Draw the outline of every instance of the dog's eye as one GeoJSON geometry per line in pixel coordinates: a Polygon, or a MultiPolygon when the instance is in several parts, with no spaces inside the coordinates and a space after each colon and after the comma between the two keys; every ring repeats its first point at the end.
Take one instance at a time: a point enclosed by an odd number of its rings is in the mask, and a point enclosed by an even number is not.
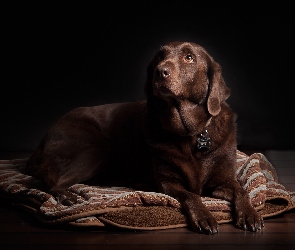
{"type": "Polygon", "coordinates": [[[184,58],[185,61],[190,63],[191,62],[195,61],[194,60],[193,56],[191,54],[187,54],[184,58]]]}

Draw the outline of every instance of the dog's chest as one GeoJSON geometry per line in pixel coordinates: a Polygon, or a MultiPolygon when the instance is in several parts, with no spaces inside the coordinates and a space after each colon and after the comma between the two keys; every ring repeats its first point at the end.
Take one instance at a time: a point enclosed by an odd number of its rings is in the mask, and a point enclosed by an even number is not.
{"type": "Polygon", "coordinates": [[[210,155],[208,151],[198,148],[197,137],[187,137],[179,139],[173,142],[165,143],[153,144],[154,153],[157,158],[161,158],[163,163],[168,167],[169,171],[176,171],[181,179],[183,179],[189,185],[190,189],[196,190],[198,192],[206,182],[212,170],[212,163],[210,155]]]}
{"type": "Polygon", "coordinates": [[[182,153],[185,157],[189,157],[189,156],[194,160],[198,162],[203,159],[205,158],[208,153],[208,151],[206,147],[202,148],[202,146],[200,149],[200,138],[197,136],[190,136],[192,137],[187,137],[182,140],[177,146],[178,148],[182,153]]]}
{"type": "Polygon", "coordinates": [[[182,145],[182,153],[179,158],[175,158],[175,161],[171,163],[178,165],[178,169],[180,170],[181,176],[185,182],[188,186],[188,189],[194,192],[199,194],[203,191],[204,187],[208,181],[214,168],[214,164],[212,162],[210,155],[207,151],[198,148],[196,140],[192,141],[182,145]]]}

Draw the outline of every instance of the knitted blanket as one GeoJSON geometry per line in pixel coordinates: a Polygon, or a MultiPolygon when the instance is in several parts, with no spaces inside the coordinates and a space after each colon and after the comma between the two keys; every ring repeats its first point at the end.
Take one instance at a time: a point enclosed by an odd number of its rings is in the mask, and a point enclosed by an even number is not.
{"type": "MultiPolygon", "coordinates": [[[[78,195],[78,202],[70,206],[64,206],[58,203],[54,197],[43,190],[42,183],[31,176],[25,175],[25,165],[28,159],[16,159],[14,160],[0,160],[0,197],[2,201],[20,208],[33,214],[41,223],[75,227],[87,227],[91,228],[101,227],[106,228],[109,226],[129,229],[142,230],[151,230],[184,227],[188,226],[186,218],[178,201],[171,197],[161,193],[153,192],[145,192],[138,190],[134,190],[124,187],[113,187],[91,186],[83,184],[78,184],[71,186],[68,190],[78,195]]],[[[244,189],[248,191],[252,205],[264,218],[273,216],[295,208],[295,192],[289,191],[279,183],[275,169],[263,154],[255,153],[249,156],[242,152],[237,151],[237,173],[238,179],[244,189]]],[[[202,197],[203,202],[220,224],[232,222],[231,204],[227,201],[210,197],[202,197]]]]}

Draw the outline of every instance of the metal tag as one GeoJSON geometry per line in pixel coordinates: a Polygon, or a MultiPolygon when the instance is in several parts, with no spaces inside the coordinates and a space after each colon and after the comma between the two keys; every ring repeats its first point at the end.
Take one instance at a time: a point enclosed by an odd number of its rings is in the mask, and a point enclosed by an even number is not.
{"type": "Polygon", "coordinates": [[[203,148],[207,150],[210,149],[211,145],[210,137],[208,136],[208,132],[206,129],[204,133],[201,133],[201,134],[197,141],[198,142],[197,147],[198,149],[202,149],[203,148]]]}

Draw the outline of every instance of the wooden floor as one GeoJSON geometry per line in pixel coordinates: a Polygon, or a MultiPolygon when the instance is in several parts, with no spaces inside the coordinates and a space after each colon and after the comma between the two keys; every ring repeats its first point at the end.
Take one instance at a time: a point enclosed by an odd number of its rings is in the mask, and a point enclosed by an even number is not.
{"type": "MultiPolygon", "coordinates": [[[[190,249],[220,249],[233,250],[246,249],[250,250],[295,249],[295,210],[290,211],[275,217],[272,217],[265,220],[265,228],[257,233],[247,232],[237,229],[231,224],[222,224],[218,234],[210,235],[198,234],[190,231],[186,228],[152,231],[121,231],[117,229],[116,231],[86,230],[71,230],[47,227],[40,225],[31,217],[23,211],[19,211],[2,203],[0,206],[0,250],[13,249],[49,249],[53,250],[60,249],[81,249],[85,250],[92,249],[117,249],[121,250],[126,249],[138,249],[142,250],[151,249],[163,249],[168,250],[179,249],[183,250],[190,249]]],[[[253,152],[259,152],[263,153],[276,169],[279,176],[279,182],[285,186],[289,191],[295,191],[295,151],[277,151],[273,150],[263,151],[254,151],[253,152]]],[[[11,159],[29,156],[29,153],[14,154],[0,153],[0,159],[11,159]]],[[[243,151],[249,154],[251,152],[243,151]]]]}

